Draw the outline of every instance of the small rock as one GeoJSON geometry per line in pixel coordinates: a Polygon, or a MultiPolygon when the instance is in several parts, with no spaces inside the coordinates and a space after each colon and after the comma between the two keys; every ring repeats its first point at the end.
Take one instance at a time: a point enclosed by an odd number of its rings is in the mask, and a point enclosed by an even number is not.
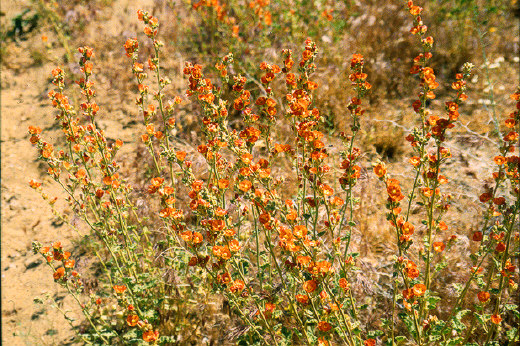
{"type": "Polygon", "coordinates": [[[32,258],[34,259],[28,259],[24,264],[26,268],[26,270],[32,269],[37,267],[42,264],[42,262],[41,258],[35,258],[37,259],[32,258]]]}

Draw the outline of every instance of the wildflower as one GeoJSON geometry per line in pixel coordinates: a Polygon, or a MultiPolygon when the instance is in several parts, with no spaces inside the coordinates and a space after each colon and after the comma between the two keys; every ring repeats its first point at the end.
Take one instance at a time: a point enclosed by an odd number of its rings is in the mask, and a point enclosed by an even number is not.
{"type": "Polygon", "coordinates": [[[399,183],[400,182],[395,179],[388,179],[387,182],[387,190],[390,200],[395,201],[393,202],[398,202],[405,198],[404,196],[401,192],[400,185],[399,187],[399,183]]]}
{"type": "Polygon", "coordinates": [[[383,163],[378,163],[374,168],[374,172],[378,178],[382,178],[387,172],[386,165],[383,163]]]}
{"type": "Polygon", "coordinates": [[[308,280],[303,284],[303,288],[307,293],[311,293],[315,291],[317,288],[317,282],[314,280],[308,280]]]}
{"type": "Polygon", "coordinates": [[[479,198],[479,199],[482,203],[486,203],[487,202],[492,198],[492,194],[488,192],[481,194],[479,198]]]}
{"type": "Polygon", "coordinates": [[[64,267],[60,267],[54,272],[53,277],[55,281],[59,280],[64,277],[65,273],[65,269],[64,267]]]}
{"type": "Polygon", "coordinates": [[[498,314],[493,314],[491,317],[491,322],[498,325],[499,324],[501,323],[502,319],[500,315],[498,314]]]}
{"type": "Polygon", "coordinates": [[[234,239],[232,239],[229,243],[229,250],[232,252],[238,252],[240,250],[241,246],[239,244],[238,240],[234,239]]]}
{"type": "Polygon", "coordinates": [[[303,305],[307,305],[309,302],[309,297],[308,295],[298,294],[295,297],[297,302],[298,302],[303,305]]]}
{"type": "Polygon", "coordinates": [[[418,167],[420,163],[420,158],[416,156],[414,156],[409,159],[409,163],[413,165],[414,167],[418,167]]]}
{"type": "Polygon", "coordinates": [[[233,283],[229,288],[232,293],[240,292],[244,290],[245,286],[245,284],[242,280],[236,279],[233,283]]]}
{"type": "Polygon", "coordinates": [[[239,183],[238,187],[241,191],[246,192],[250,190],[252,186],[252,183],[248,180],[244,180],[239,183]]]}
{"type": "Polygon", "coordinates": [[[340,278],[338,283],[340,288],[342,288],[345,292],[348,291],[350,286],[346,278],[340,278]]]}
{"type": "Polygon", "coordinates": [[[203,239],[203,238],[202,234],[198,232],[194,232],[193,234],[193,238],[192,240],[194,244],[198,244],[202,243],[203,239]]]}
{"type": "Polygon", "coordinates": [[[34,189],[36,189],[40,187],[41,185],[41,183],[37,182],[32,179],[29,182],[29,186],[34,189]]]}
{"type": "Polygon", "coordinates": [[[298,238],[304,238],[307,234],[307,230],[306,226],[302,225],[298,225],[294,227],[293,234],[298,238]]]}
{"type": "Polygon", "coordinates": [[[351,67],[353,70],[356,66],[357,65],[363,65],[364,63],[364,57],[360,54],[354,54],[351,60],[351,67]]]}
{"type": "Polygon", "coordinates": [[[276,309],[276,305],[272,303],[266,303],[265,306],[265,311],[266,315],[270,316],[272,312],[276,309]]]}
{"type": "Polygon", "coordinates": [[[114,285],[113,288],[115,292],[119,294],[123,294],[126,290],[128,288],[124,285],[114,285]]]}
{"type": "Polygon", "coordinates": [[[324,339],[326,338],[320,337],[318,339],[318,344],[316,345],[321,346],[328,346],[329,344],[328,340],[324,339]]]}
{"type": "Polygon", "coordinates": [[[495,164],[500,165],[504,165],[502,164],[506,163],[506,158],[502,156],[496,156],[494,159],[495,164]]]}
{"type": "Polygon", "coordinates": [[[510,132],[504,136],[504,140],[513,142],[518,140],[519,136],[520,135],[516,132],[512,131],[510,132]]]}
{"type": "Polygon", "coordinates": [[[142,337],[145,342],[153,343],[153,342],[157,341],[157,340],[159,336],[159,332],[157,331],[149,330],[145,332],[144,332],[142,337]]]}
{"type": "Polygon", "coordinates": [[[129,327],[135,327],[137,324],[139,320],[139,317],[135,314],[131,314],[127,316],[126,321],[129,327]]]}
{"type": "Polygon", "coordinates": [[[419,271],[416,264],[413,261],[409,260],[408,259],[406,266],[406,273],[409,278],[413,279],[418,277],[419,275],[419,271]]]}
{"type": "Polygon", "coordinates": [[[443,251],[445,248],[445,244],[442,242],[435,242],[434,241],[433,246],[434,251],[439,252],[439,253],[443,251]]]}
{"type": "MultiPolygon", "coordinates": [[[[403,235],[412,235],[414,232],[415,227],[409,222],[405,222],[402,226],[402,229],[403,235]]],[[[401,219],[402,221],[402,218],[401,219]]]]}
{"type": "Polygon", "coordinates": [[[327,332],[331,330],[332,329],[332,325],[329,323],[324,321],[320,321],[318,324],[318,329],[323,332],[327,332]]]}
{"type": "Polygon", "coordinates": [[[480,302],[484,303],[488,301],[490,297],[490,293],[485,291],[482,291],[478,293],[477,296],[480,302]]]}
{"type": "Polygon", "coordinates": [[[506,247],[504,243],[503,242],[499,242],[496,247],[495,250],[497,252],[501,252],[505,251],[506,247]]]}
{"type": "Polygon", "coordinates": [[[130,38],[125,42],[124,47],[125,51],[127,56],[130,57],[138,48],[138,42],[136,38],[130,38]]]}
{"type": "Polygon", "coordinates": [[[221,190],[228,188],[229,184],[229,180],[227,179],[219,179],[218,181],[218,185],[219,189],[223,189],[221,190]]]}
{"type": "Polygon", "coordinates": [[[426,286],[423,284],[415,284],[412,288],[414,296],[422,296],[426,291],[426,286]]]}

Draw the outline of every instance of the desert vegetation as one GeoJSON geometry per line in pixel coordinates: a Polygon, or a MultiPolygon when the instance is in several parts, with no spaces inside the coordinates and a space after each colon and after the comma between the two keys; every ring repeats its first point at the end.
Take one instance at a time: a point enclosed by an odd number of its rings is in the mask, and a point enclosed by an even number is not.
{"type": "MultiPolygon", "coordinates": [[[[128,15],[137,17],[137,30],[118,42],[108,39],[93,46],[79,39],[90,14],[115,4],[94,1],[67,26],[64,19],[71,10],[61,3],[39,0],[34,7],[54,41],[42,36],[42,46],[32,54],[37,64],[57,64],[50,72],[48,97],[55,123],[43,130],[35,118],[28,128],[28,138],[42,174],[27,183],[47,204],[47,214],[75,233],[43,244],[37,232],[31,248],[50,269],[38,267],[68,298],[76,317],[54,299],[74,335],[69,341],[82,344],[397,345],[512,345],[519,342],[518,277],[520,234],[520,183],[519,168],[520,86],[518,79],[518,39],[512,39],[514,4],[472,1],[390,2],[381,8],[379,2],[234,1],[158,2],[128,15]],[[116,120],[133,130],[126,139],[105,121],[124,106],[132,118],[116,120]],[[55,59],[36,51],[52,52],[55,45],[62,55],[55,59]],[[493,35],[503,35],[511,40],[494,40],[493,35]]],[[[18,39],[35,29],[21,19],[4,36],[18,39]]],[[[9,65],[9,51],[2,51],[3,64],[9,65]]]]}

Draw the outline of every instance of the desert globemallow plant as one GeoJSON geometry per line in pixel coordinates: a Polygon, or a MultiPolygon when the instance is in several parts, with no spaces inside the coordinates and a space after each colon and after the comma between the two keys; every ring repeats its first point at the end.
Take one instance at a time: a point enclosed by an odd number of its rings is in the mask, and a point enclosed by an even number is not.
{"type": "MultiPolygon", "coordinates": [[[[76,82],[85,98],[76,110],[65,95],[65,74],[59,67],[52,71],[55,89],[48,93],[64,135],[63,143],[53,144],[45,141],[38,127],[29,127],[30,140],[38,150],[40,160],[48,166],[48,175],[62,187],[75,216],[85,223],[76,230],[93,241],[88,253],[96,264],[97,287],[86,287],[71,248],[66,250],[59,241],[47,246],[34,242],[34,251],[45,257],[54,278],[77,302],[86,320],[80,325],[72,324],[82,342],[101,344],[172,344],[201,343],[204,336],[197,336],[198,321],[212,318],[196,314],[196,305],[210,299],[223,301],[230,307],[230,318],[238,328],[220,331],[233,343],[279,345],[306,344],[389,345],[406,344],[429,345],[497,345],[518,342],[519,311],[514,299],[518,285],[518,270],[520,193],[519,158],[515,153],[520,119],[520,88],[512,95],[517,107],[505,120],[497,152],[490,157],[496,170],[492,175],[493,186],[479,196],[484,212],[477,232],[456,235],[443,219],[455,199],[445,187],[450,180],[446,166],[453,159],[449,146],[450,130],[458,125],[472,68],[467,62],[452,81],[452,95],[440,110],[428,108],[439,84],[431,64],[434,41],[422,19],[422,8],[408,1],[406,8],[413,21],[410,32],[417,37],[419,51],[409,71],[418,79],[418,95],[411,108],[417,117],[417,125],[406,137],[413,155],[407,159],[413,170],[410,187],[398,180],[383,161],[372,162],[375,186],[386,200],[386,209],[380,211],[392,227],[395,255],[388,265],[388,291],[359,292],[353,288],[361,255],[353,250],[358,202],[363,199],[356,188],[366,162],[357,142],[365,111],[363,100],[371,89],[363,55],[352,54],[348,84],[353,94],[343,108],[350,117],[350,130],[335,139],[323,133],[324,118],[315,106],[314,92],[321,84],[313,79],[319,47],[308,38],[300,55],[283,49],[279,64],[264,62],[259,65],[261,78],[252,89],[246,76],[232,73],[236,58],[230,53],[214,64],[220,80],[207,79],[205,67],[187,62],[182,70],[188,81],[186,96],[195,102],[200,122],[199,145],[189,150],[176,139],[176,109],[185,98],[166,94],[170,81],[162,69],[158,19],[141,10],[137,12],[153,48],[150,56],[141,56],[138,38],[130,38],[123,44],[138,90],[135,101],[143,122],[141,140],[151,156],[145,168],[150,176],[145,191],[148,213],[137,208],[135,187],[124,174],[116,154],[124,141],[109,141],[95,121],[104,114],[95,101],[93,51],[89,46],[79,48],[82,77],[76,82]],[[458,267],[454,297],[445,297],[438,291],[447,256],[462,235],[477,243],[474,252],[456,254],[469,266],[458,267]],[[368,310],[369,300],[386,304],[387,311],[368,310]],[[381,322],[367,325],[368,315],[377,315],[381,322]],[[243,116],[240,125],[230,119],[234,113],[243,116]]],[[[76,228],[43,191],[41,184],[33,180],[29,185],[42,194],[63,221],[76,228]]]]}

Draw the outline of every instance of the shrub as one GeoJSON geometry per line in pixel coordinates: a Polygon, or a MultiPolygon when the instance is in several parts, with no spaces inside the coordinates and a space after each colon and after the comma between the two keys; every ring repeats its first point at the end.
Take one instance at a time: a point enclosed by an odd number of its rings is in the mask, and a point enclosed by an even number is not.
{"type": "MultiPolygon", "coordinates": [[[[85,342],[112,344],[140,343],[179,344],[202,341],[200,322],[212,318],[196,312],[197,304],[220,297],[231,308],[231,321],[239,326],[228,337],[240,344],[315,344],[342,343],[350,345],[401,344],[495,344],[518,341],[518,308],[513,301],[518,279],[519,157],[513,154],[518,138],[520,88],[512,96],[518,107],[507,119],[494,162],[493,185],[479,197],[484,209],[483,220],[471,237],[476,246],[473,252],[455,254],[463,265],[457,269],[453,297],[440,294],[449,252],[455,250],[458,237],[443,220],[454,198],[444,186],[450,179],[444,175],[452,154],[446,142],[451,128],[456,127],[473,65],[465,63],[451,85],[454,94],[440,112],[427,109],[439,84],[430,63],[434,41],[421,18],[422,8],[409,1],[407,9],[413,19],[412,34],[417,37],[421,52],[414,58],[410,72],[419,78],[419,94],[412,106],[419,124],[406,137],[414,153],[408,160],[414,171],[408,192],[382,161],[372,163],[387,208],[382,213],[392,227],[395,255],[387,264],[389,280],[373,293],[354,290],[360,255],[352,250],[358,203],[364,202],[356,187],[367,163],[356,141],[364,114],[363,101],[371,89],[363,55],[351,56],[349,81],[354,93],[344,108],[350,116],[350,132],[333,139],[323,135],[324,119],[315,105],[313,91],[321,86],[312,76],[316,69],[317,45],[309,38],[297,59],[291,50],[282,50],[280,65],[261,62],[257,88],[248,91],[248,78],[230,73],[235,57],[230,53],[215,64],[221,81],[206,79],[202,65],[186,63],[183,72],[189,82],[186,94],[198,103],[200,114],[200,143],[196,150],[181,148],[175,137],[175,106],[184,101],[178,95],[169,100],[163,89],[171,82],[162,74],[158,19],[141,10],[137,14],[153,47],[153,55],[141,64],[137,37],[128,39],[124,45],[139,90],[136,101],[144,122],[142,141],[150,155],[150,178],[146,202],[152,211],[144,214],[137,206],[134,189],[115,158],[124,141],[109,141],[95,123],[101,112],[95,101],[93,49],[79,47],[82,78],[77,82],[85,99],[76,112],[64,94],[65,78],[62,68],[53,69],[55,90],[48,92],[66,139],[62,150],[42,138],[40,128],[29,127],[30,141],[39,149],[39,159],[48,165],[48,174],[62,187],[76,216],[82,220],[94,242],[88,249],[96,259],[98,287],[87,290],[72,255],[58,242],[45,247],[35,241],[33,250],[42,254],[52,269],[54,280],[68,291],[78,303],[87,321],[76,331],[85,342]],[[232,110],[241,113],[244,124],[238,129],[228,121],[232,110]],[[285,95],[280,99],[273,86],[276,79],[285,81],[285,95]],[[379,323],[367,323],[377,315],[379,323]]],[[[53,205],[38,182],[29,182],[53,205]]]]}

